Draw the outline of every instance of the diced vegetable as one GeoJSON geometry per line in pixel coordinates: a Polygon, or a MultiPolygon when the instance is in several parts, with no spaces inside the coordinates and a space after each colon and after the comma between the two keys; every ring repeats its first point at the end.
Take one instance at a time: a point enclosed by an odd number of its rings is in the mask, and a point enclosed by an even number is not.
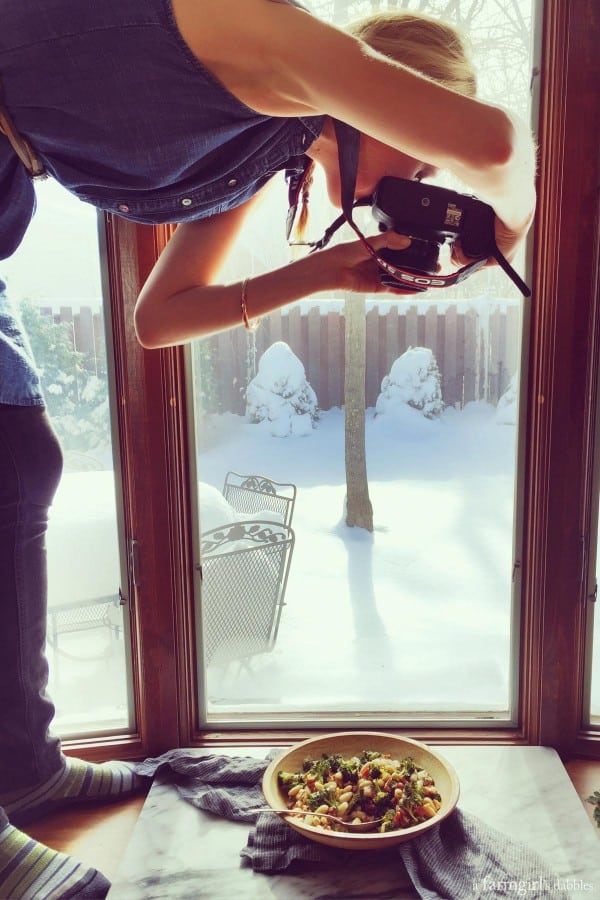
{"type": "Polygon", "coordinates": [[[430,774],[417,766],[411,757],[393,761],[390,755],[371,750],[364,750],[359,757],[343,758],[339,753],[329,756],[324,754],[318,760],[306,759],[301,773],[278,772],[278,781],[288,800],[288,808],[306,812],[309,821],[327,830],[346,831],[345,823],[366,822],[382,819],[373,829],[383,833],[412,826],[434,817],[441,807],[441,797],[430,774]],[[342,821],[338,823],[316,818],[320,812],[339,817],[342,821]]]}

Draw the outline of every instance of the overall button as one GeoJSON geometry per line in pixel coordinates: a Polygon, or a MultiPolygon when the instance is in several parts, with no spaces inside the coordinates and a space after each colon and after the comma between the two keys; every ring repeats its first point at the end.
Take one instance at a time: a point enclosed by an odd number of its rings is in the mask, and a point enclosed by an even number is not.
{"type": "Polygon", "coordinates": [[[121,212],[125,213],[129,212],[130,208],[128,205],[123,203],[118,205],[118,210],[121,212]]]}
{"type": "Polygon", "coordinates": [[[234,187],[236,184],[237,186],[238,181],[236,178],[233,178],[228,181],[228,186],[230,187],[234,187]]]}
{"type": "Polygon", "coordinates": [[[185,207],[188,207],[192,205],[192,200],[189,198],[183,198],[181,201],[181,205],[185,207]]]}

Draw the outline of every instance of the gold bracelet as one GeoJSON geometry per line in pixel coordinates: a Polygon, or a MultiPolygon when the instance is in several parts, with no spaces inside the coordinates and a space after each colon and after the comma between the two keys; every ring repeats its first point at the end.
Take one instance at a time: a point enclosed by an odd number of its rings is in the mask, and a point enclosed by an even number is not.
{"type": "Polygon", "coordinates": [[[249,319],[247,308],[247,288],[250,278],[246,278],[242,281],[241,292],[241,306],[242,320],[246,330],[252,332],[256,331],[260,323],[260,318],[256,318],[252,320],[249,319]]]}

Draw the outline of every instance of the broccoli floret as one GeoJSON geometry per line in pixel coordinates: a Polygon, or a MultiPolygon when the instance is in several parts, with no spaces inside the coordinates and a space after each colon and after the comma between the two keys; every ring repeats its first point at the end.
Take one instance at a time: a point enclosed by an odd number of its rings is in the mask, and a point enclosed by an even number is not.
{"type": "Polygon", "coordinates": [[[303,766],[303,772],[316,780],[326,781],[330,774],[338,770],[340,757],[339,755],[331,756],[323,753],[322,757],[316,760],[312,759],[305,759],[303,766]]]}
{"type": "Polygon", "coordinates": [[[383,833],[394,830],[394,826],[393,823],[395,815],[395,811],[392,809],[386,812],[380,825],[378,830],[383,833]]]}
{"type": "Polygon", "coordinates": [[[414,762],[412,758],[408,757],[401,761],[399,768],[402,775],[405,776],[409,776],[414,773],[418,771],[418,768],[414,762]]]}
{"type": "Polygon", "coordinates": [[[341,754],[334,754],[329,757],[330,771],[335,774],[340,768],[341,763],[343,762],[343,758],[341,754]]]}
{"type": "Polygon", "coordinates": [[[322,805],[330,805],[330,797],[328,792],[324,790],[320,790],[311,793],[307,799],[307,806],[312,812],[322,805]]]}
{"type": "Polygon", "coordinates": [[[390,796],[387,792],[383,791],[378,791],[373,801],[378,816],[382,815],[389,807],[391,801],[390,796]]]}
{"type": "Polygon", "coordinates": [[[281,786],[288,791],[295,786],[303,783],[303,778],[301,774],[281,771],[278,774],[278,781],[281,786]]]}
{"type": "Polygon", "coordinates": [[[381,753],[379,751],[375,751],[363,750],[360,756],[360,761],[363,765],[368,762],[381,757],[381,753]]]}
{"type": "Polygon", "coordinates": [[[403,785],[403,800],[408,805],[419,805],[422,801],[422,797],[416,785],[412,782],[409,782],[403,785]]]}
{"type": "Polygon", "coordinates": [[[345,782],[356,784],[358,781],[358,766],[356,762],[352,760],[345,760],[343,765],[341,765],[339,771],[340,771],[345,782]]]}

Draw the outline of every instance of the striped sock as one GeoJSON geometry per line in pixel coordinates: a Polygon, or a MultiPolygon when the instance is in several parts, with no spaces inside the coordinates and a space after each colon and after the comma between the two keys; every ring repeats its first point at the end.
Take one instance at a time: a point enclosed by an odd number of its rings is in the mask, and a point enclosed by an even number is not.
{"type": "Polygon", "coordinates": [[[98,870],[86,868],[65,854],[59,853],[32,839],[8,823],[0,832],[0,897],[15,900],[63,900],[70,898],[81,900],[99,900],[106,897],[111,883],[98,870]]]}
{"type": "Polygon", "coordinates": [[[75,803],[96,800],[118,800],[133,794],[150,784],[150,779],[134,773],[132,764],[121,762],[110,762],[95,764],[72,758],[65,758],[65,767],[45,782],[34,787],[0,794],[0,803],[12,823],[20,826],[42,815],[75,803]]]}

